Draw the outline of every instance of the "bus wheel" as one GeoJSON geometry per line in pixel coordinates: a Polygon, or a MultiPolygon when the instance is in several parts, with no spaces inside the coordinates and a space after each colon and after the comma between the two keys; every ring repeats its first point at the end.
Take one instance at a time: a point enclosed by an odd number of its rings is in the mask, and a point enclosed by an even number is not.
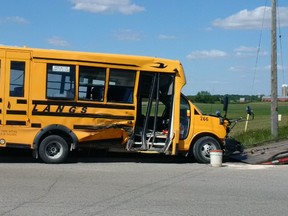
{"type": "Polygon", "coordinates": [[[201,138],[196,141],[193,147],[193,154],[197,162],[204,163],[210,163],[210,151],[213,150],[221,149],[219,142],[214,138],[209,136],[206,136],[201,138]]]}
{"type": "Polygon", "coordinates": [[[43,139],[43,140],[40,144],[39,151],[39,155],[42,160],[46,163],[60,163],[65,161],[68,156],[68,145],[65,139],[57,135],[51,135],[43,139]]]}

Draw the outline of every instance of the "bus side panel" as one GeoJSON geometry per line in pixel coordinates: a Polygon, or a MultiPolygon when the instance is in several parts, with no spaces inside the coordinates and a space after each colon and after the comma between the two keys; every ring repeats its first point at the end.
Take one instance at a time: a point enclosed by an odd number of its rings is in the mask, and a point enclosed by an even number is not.
{"type": "Polygon", "coordinates": [[[35,127],[44,128],[52,124],[62,125],[72,130],[77,136],[80,142],[95,140],[112,139],[119,139],[121,138],[132,129],[132,125],[134,120],[134,110],[126,110],[106,108],[95,108],[93,103],[85,103],[65,102],[61,101],[55,102],[39,100],[32,100],[32,108],[31,124],[35,126],[35,127]]]}
{"type": "Polygon", "coordinates": [[[5,125],[7,126],[2,127],[1,131],[0,132],[0,137],[1,139],[5,139],[6,143],[5,142],[5,147],[27,148],[32,148],[33,140],[34,140],[36,135],[39,131],[41,129],[37,128],[33,128],[9,126],[5,125]]]}
{"type": "MultiPolygon", "coordinates": [[[[64,100],[46,99],[47,80],[47,61],[33,60],[32,68],[33,74],[30,78],[30,93],[29,110],[31,126],[33,127],[44,128],[52,124],[55,125],[62,125],[72,130],[77,137],[80,144],[83,142],[87,142],[95,140],[116,139],[125,139],[129,130],[132,130],[133,122],[135,119],[135,105],[132,103],[123,104],[115,103],[110,103],[99,101],[87,100],[80,98],[78,91],[76,90],[75,98],[64,100]]],[[[76,83],[75,88],[80,89],[78,82],[79,73],[77,66],[76,71],[76,83]]],[[[60,62],[55,62],[54,65],[64,65],[60,62]]]]}

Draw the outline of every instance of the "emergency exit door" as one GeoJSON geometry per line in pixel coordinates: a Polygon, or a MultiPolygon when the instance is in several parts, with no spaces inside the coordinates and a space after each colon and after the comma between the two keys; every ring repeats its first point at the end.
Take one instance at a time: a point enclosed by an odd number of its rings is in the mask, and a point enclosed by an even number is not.
{"type": "Polygon", "coordinates": [[[5,66],[5,81],[4,100],[2,101],[3,107],[3,125],[28,126],[29,122],[28,115],[28,99],[29,81],[30,59],[30,52],[25,51],[19,51],[15,52],[11,51],[7,51],[6,55],[5,66]]]}

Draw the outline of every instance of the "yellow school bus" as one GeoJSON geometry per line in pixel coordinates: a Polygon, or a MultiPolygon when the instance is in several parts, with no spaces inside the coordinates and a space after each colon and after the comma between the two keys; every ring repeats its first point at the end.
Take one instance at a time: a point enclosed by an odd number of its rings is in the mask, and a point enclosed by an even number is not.
{"type": "Polygon", "coordinates": [[[180,92],[185,83],[185,75],[180,61],[151,57],[53,50],[0,46],[0,147],[19,148],[27,148],[33,150],[33,155],[47,163],[60,163],[66,160],[70,151],[86,146],[140,152],[163,153],[172,155],[185,154],[195,157],[198,162],[209,163],[209,150],[214,149],[223,149],[229,126],[228,121],[219,116],[203,115],[199,109],[195,106],[180,92]]]}

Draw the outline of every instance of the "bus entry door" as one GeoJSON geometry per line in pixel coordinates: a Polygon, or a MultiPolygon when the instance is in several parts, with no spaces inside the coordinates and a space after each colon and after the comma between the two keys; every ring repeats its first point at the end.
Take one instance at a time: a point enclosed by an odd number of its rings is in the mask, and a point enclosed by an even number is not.
{"type": "Polygon", "coordinates": [[[5,77],[5,99],[3,105],[4,116],[4,120],[3,124],[9,126],[7,125],[20,126],[28,126],[29,121],[27,116],[28,112],[28,100],[29,78],[30,56],[30,52],[21,52],[19,51],[15,52],[11,51],[7,51],[6,56],[6,61],[5,66],[6,70],[5,77]]]}
{"type": "Polygon", "coordinates": [[[133,142],[127,142],[131,144],[127,148],[133,147],[144,151],[148,150],[161,152],[165,152],[169,147],[172,141],[172,126],[173,117],[172,112],[174,96],[174,83],[175,75],[171,73],[161,73],[141,72],[140,76],[138,92],[137,103],[137,117],[135,129],[133,138],[133,142]]]}

